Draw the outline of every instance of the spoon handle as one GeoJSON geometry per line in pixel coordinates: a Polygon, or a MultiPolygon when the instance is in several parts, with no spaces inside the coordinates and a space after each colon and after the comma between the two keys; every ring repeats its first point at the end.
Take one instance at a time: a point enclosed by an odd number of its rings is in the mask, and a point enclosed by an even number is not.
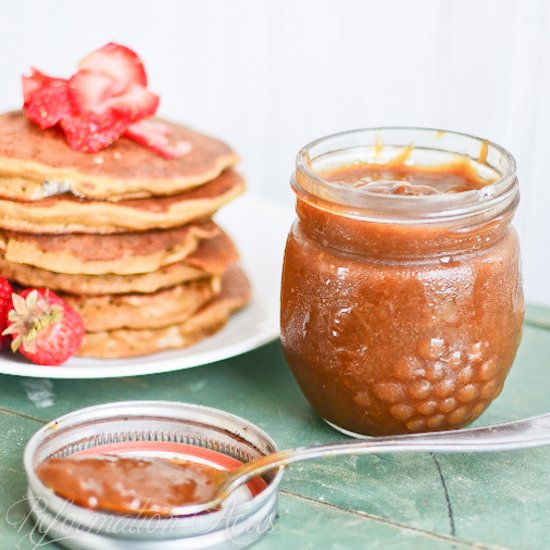
{"type": "Polygon", "coordinates": [[[282,451],[263,457],[243,465],[229,476],[227,486],[229,490],[258,475],[277,467],[283,466],[296,462],[331,456],[393,452],[482,452],[519,450],[546,445],[550,445],[550,413],[517,421],[485,427],[427,433],[382,437],[371,437],[360,440],[352,440],[306,447],[301,447],[291,450],[282,451]]]}

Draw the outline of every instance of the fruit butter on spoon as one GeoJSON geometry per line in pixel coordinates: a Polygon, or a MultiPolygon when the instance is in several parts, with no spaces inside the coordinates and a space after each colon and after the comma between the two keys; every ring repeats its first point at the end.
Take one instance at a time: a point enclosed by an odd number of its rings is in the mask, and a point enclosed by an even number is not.
{"type": "Polygon", "coordinates": [[[223,471],[195,462],[158,458],[123,457],[118,455],[52,457],[47,459],[38,466],[37,473],[42,482],[60,496],[84,507],[120,514],[166,517],[183,516],[215,510],[238,487],[267,471],[296,462],[329,456],[391,452],[486,452],[519,450],[550,444],[550,414],[487,427],[385,437],[375,437],[293,449],[274,453],[246,463],[231,471],[223,471]]]}

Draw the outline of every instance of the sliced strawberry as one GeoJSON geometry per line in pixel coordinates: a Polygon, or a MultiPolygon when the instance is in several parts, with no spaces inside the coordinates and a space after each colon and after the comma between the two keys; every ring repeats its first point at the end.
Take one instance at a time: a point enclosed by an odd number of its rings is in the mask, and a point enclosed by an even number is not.
{"type": "Polygon", "coordinates": [[[161,122],[155,120],[147,119],[131,125],[129,129],[130,131],[153,137],[161,138],[164,137],[168,138],[172,133],[172,131],[169,126],[161,122]]]}
{"type": "Polygon", "coordinates": [[[137,84],[143,86],[147,86],[147,76],[142,61],[136,53],[127,47],[112,42],[82,58],[78,65],[79,69],[83,69],[97,74],[101,74],[109,77],[114,81],[115,85],[113,93],[117,94],[122,92],[128,88],[131,84],[137,84]]]}
{"type": "MultiPolygon", "coordinates": [[[[44,129],[60,123],[70,145],[76,151],[94,153],[108,146],[125,132],[128,126],[153,115],[158,108],[159,97],[146,88],[147,78],[142,62],[132,50],[112,42],[83,58],[79,65],[80,70],[68,80],[53,78],[33,69],[30,75],[23,78],[24,109],[28,118],[44,129]]],[[[138,128],[133,133],[135,139],[169,159],[187,153],[190,147],[187,142],[170,143],[169,130],[161,132],[138,128]]]]}
{"type": "Polygon", "coordinates": [[[43,89],[53,84],[58,84],[67,83],[66,79],[56,77],[52,77],[34,68],[31,68],[31,74],[28,76],[22,75],[22,82],[24,101],[27,102],[32,98],[33,93],[41,89],[43,89]]]}
{"type": "Polygon", "coordinates": [[[81,116],[77,115],[65,117],[61,122],[61,126],[72,149],[82,152],[94,153],[107,147],[122,135],[126,129],[128,124],[126,120],[118,117],[110,110],[102,115],[98,115],[94,113],[87,113],[81,116]]]}
{"type": "Polygon", "coordinates": [[[67,83],[54,83],[47,87],[39,90],[34,93],[32,99],[24,105],[24,110],[27,117],[43,129],[50,128],[59,123],[70,111],[70,107],[67,90],[68,92],[67,83]]]}
{"type": "Polygon", "coordinates": [[[47,289],[28,289],[19,294],[12,294],[12,307],[8,315],[8,328],[3,331],[3,335],[10,335],[12,340],[11,345],[13,352],[18,351],[34,363],[45,365],[58,365],[64,362],[75,353],[80,346],[84,332],[83,322],[78,314],[55,293],[47,289]]]}
{"type": "Polygon", "coordinates": [[[158,107],[159,97],[141,85],[132,84],[122,93],[115,95],[113,92],[115,84],[111,77],[81,69],[69,81],[69,93],[72,104],[77,112],[92,112],[98,114],[102,114],[110,110],[116,111],[117,116],[125,118],[129,123],[152,115],[158,107]]]}
{"type": "Polygon", "coordinates": [[[173,159],[184,155],[190,152],[191,148],[191,144],[185,140],[179,140],[171,142],[170,137],[172,132],[170,128],[164,124],[156,121],[146,120],[142,120],[129,126],[124,134],[128,138],[148,148],[167,159],[173,159]]]}
{"type": "Polygon", "coordinates": [[[150,91],[143,86],[134,84],[130,86],[128,90],[123,94],[111,98],[105,103],[108,107],[114,110],[120,115],[124,117],[130,122],[134,122],[153,115],[157,110],[159,103],[159,96],[150,91]]]}
{"type": "Polygon", "coordinates": [[[29,76],[23,75],[22,78],[22,83],[24,102],[27,103],[31,98],[33,93],[44,87],[50,81],[54,79],[46,75],[37,70],[38,69],[31,68],[31,73],[29,76]]]}
{"type": "Polygon", "coordinates": [[[98,114],[105,112],[108,108],[106,102],[113,94],[114,81],[108,76],[84,70],[80,70],[70,78],[68,89],[69,95],[73,108],[78,112],[94,112],[98,114]]]}
{"type": "Polygon", "coordinates": [[[68,96],[68,82],[64,79],[51,77],[33,69],[30,76],[23,76],[22,80],[24,100],[24,110],[27,117],[44,129],[49,128],[56,125],[64,116],[70,112],[70,106],[68,96]]]}

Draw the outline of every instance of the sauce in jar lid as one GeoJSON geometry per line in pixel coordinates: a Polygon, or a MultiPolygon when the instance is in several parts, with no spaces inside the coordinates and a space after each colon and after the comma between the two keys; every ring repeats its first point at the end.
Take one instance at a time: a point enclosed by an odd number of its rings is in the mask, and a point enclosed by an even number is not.
{"type": "Polygon", "coordinates": [[[172,504],[172,498],[184,493],[201,498],[206,494],[197,488],[196,479],[191,484],[186,473],[177,469],[192,462],[193,479],[197,473],[208,488],[208,479],[238,467],[243,463],[277,451],[275,443],[264,431],[244,419],[221,410],[193,404],[153,400],[107,403],[74,411],[50,422],[37,431],[25,447],[24,462],[28,483],[28,502],[31,515],[49,537],[70,548],[105,548],[125,550],[129,548],[199,548],[247,546],[271,530],[275,520],[278,488],[282,477],[282,470],[267,473],[238,488],[218,507],[198,515],[164,515],[158,512],[147,513],[139,503],[122,499],[116,506],[108,502],[109,483],[118,484],[117,474],[105,473],[100,487],[94,487],[94,468],[79,480],[64,480],[68,469],[93,464],[89,459],[100,460],[116,458],[116,470],[134,469],[135,461],[143,461],[144,471],[130,474],[131,483],[124,479],[114,490],[135,489],[139,500],[153,495],[157,505],[172,504]],[[146,471],[153,475],[159,466],[162,471],[158,479],[143,479],[148,488],[139,486],[140,474],[146,471]],[[168,486],[178,478],[183,486],[173,488],[169,495],[162,494],[161,484],[168,486]],[[75,481],[81,492],[81,502],[77,504],[72,495],[75,481]],[[91,485],[79,487],[85,478],[91,485]]]}
{"type": "Polygon", "coordinates": [[[224,472],[207,465],[189,461],[180,461],[175,459],[128,457],[114,455],[50,457],[39,465],[36,472],[40,480],[60,496],[80,506],[118,514],[146,516],[156,514],[167,516],[174,507],[203,502],[207,502],[213,498],[220,483],[224,478],[224,472]]]}

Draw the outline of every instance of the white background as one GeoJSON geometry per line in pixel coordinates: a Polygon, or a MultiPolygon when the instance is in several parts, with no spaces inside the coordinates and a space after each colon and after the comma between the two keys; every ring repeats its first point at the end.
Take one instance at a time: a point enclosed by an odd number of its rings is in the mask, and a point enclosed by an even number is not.
{"type": "Polygon", "coordinates": [[[293,199],[287,183],[297,149],[310,140],[335,131],[378,125],[422,125],[469,132],[493,140],[508,148],[517,157],[523,199],[516,220],[522,241],[527,299],[550,305],[550,59],[550,2],[546,0],[101,0],[86,1],[20,0],[2,3],[0,43],[1,65],[0,109],[5,110],[21,105],[19,75],[32,65],[54,75],[69,76],[81,56],[113,39],[134,48],[144,58],[150,78],[150,87],[161,95],[161,114],[222,137],[240,152],[250,189],[291,205],[293,199]]]}

